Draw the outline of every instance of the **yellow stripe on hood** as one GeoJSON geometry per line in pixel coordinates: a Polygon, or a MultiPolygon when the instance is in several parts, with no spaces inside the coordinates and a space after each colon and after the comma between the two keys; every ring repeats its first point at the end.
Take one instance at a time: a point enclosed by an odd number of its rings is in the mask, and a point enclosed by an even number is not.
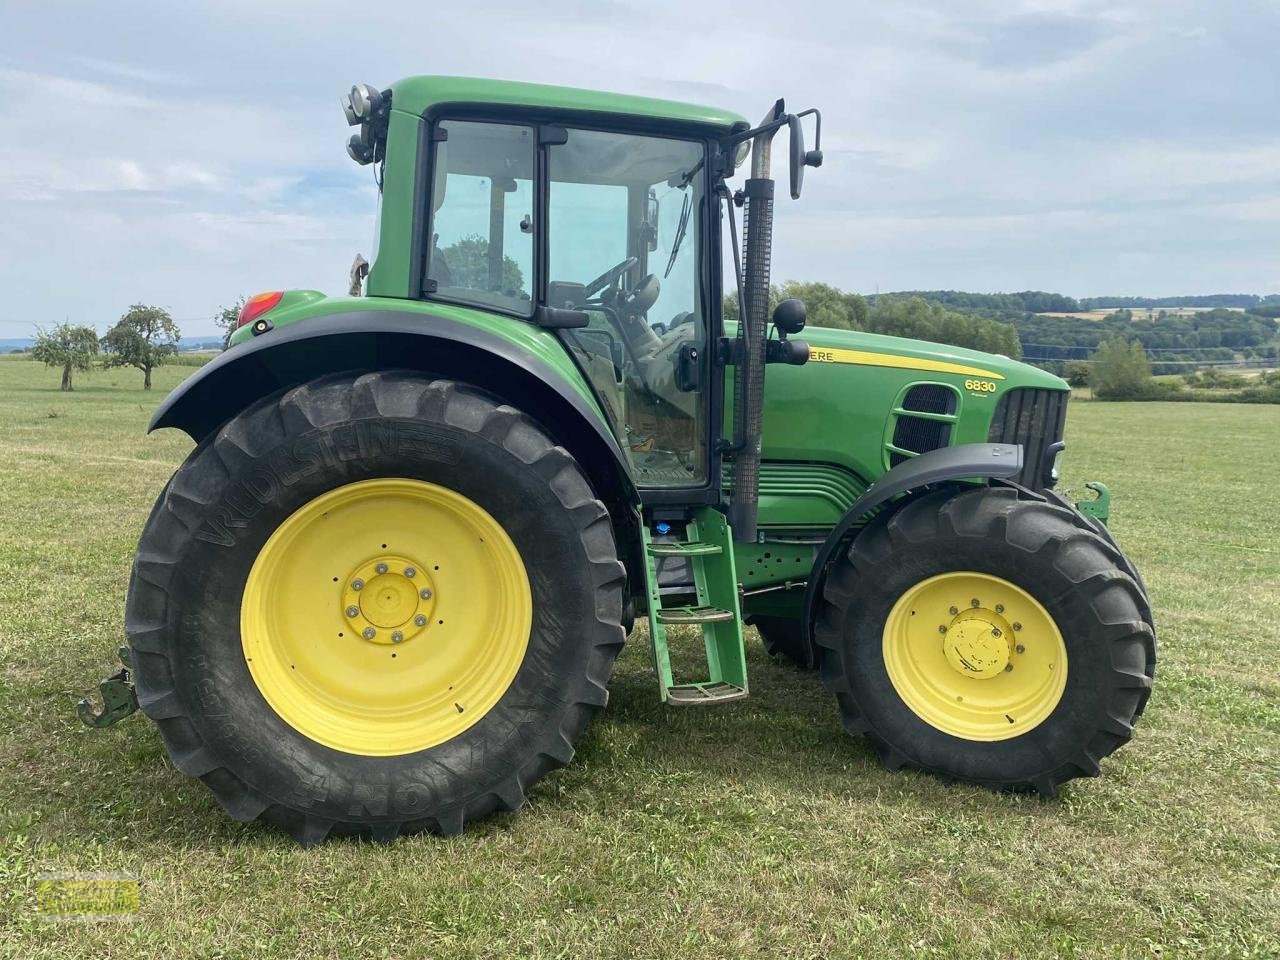
{"type": "Polygon", "coordinates": [[[840,348],[810,346],[810,361],[817,362],[875,366],[974,376],[997,380],[1006,379],[1001,373],[977,367],[952,362],[840,348]]]}

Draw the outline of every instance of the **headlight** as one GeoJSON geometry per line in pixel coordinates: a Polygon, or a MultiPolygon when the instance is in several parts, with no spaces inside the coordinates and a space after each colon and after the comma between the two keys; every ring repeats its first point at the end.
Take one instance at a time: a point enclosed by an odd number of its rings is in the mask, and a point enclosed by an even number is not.
{"type": "Polygon", "coordinates": [[[1046,476],[1042,479],[1046,487],[1053,488],[1060,478],[1060,461],[1066,445],[1064,441],[1057,441],[1049,446],[1046,452],[1048,452],[1046,476]]]}

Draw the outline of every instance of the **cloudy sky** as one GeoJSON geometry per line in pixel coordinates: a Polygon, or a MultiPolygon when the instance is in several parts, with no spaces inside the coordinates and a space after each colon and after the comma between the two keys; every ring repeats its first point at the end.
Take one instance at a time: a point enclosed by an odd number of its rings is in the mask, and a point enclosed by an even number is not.
{"type": "Polygon", "coordinates": [[[1045,289],[1077,295],[1280,291],[1280,1],[935,0],[789,0],[785,3],[591,0],[475,3],[228,0],[206,3],[5,0],[0,13],[0,284],[0,337],[22,336],[66,317],[103,328],[135,300],[165,305],[189,335],[211,333],[214,310],[242,294],[289,285],[342,293],[352,255],[370,250],[374,196],[370,173],[345,157],[347,129],[336,100],[355,80],[382,85],[414,73],[464,74],[568,84],[714,103],[757,118],[775,97],[823,109],[825,166],[809,173],[801,202],[784,201],[777,217],[775,278],[818,279],[863,292],[936,287],[986,291],[1045,289]]]}

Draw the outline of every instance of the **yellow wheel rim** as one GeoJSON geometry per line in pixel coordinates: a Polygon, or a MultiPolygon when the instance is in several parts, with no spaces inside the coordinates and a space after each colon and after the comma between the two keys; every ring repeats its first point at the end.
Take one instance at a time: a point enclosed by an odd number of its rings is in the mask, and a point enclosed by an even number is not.
{"type": "Polygon", "coordinates": [[[883,653],[886,669],[897,694],[916,715],[942,732],[972,741],[997,741],[1013,738],[1033,729],[1048,717],[1062,698],[1067,674],[1067,654],[1062,635],[1052,617],[1030,593],[1004,579],[980,573],[959,571],[927,578],[905,592],[891,610],[883,631],[883,653]]]}
{"type": "Polygon", "coordinates": [[[519,552],[502,527],[478,504],[447,488],[414,479],[375,479],[342,486],[317,497],[287,518],[265,544],[248,575],[241,610],[241,636],[246,663],[260,692],[280,717],[301,734],[337,750],[360,755],[402,755],[443,743],[474,725],[498,702],[517,674],[527,649],[532,620],[532,601],[528,577],[519,552]]]}

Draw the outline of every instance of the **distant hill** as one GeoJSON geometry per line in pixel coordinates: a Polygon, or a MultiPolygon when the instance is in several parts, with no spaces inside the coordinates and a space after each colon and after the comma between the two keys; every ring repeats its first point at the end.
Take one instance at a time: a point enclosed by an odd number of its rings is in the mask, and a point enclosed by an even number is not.
{"type": "Polygon", "coordinates": [[[1102,296],[1079,298],[1043,291],[1027,291],[1004,293],[979,293],[951,290],[915,290],[880,294],[887,297],[919,297],[962,312],[979,312],[990,314],[1075,313],[1098,310],[1180,308],[1234,308],[1274,316],[1273,310],[1280,310],[1280,295],[1220,294],[1162,297],[1158,298],[1134,296],[1102,296]]]}
{"type": "MultiPolygon", "coordinates": [[[[183,338],[179,345],[181,351],[212,350],[220,350],[222,346],[222,338],[217,336],[199,336],[201,337],[183,338]]],[[[16,351],[29,349],[34,346],[34,338],[0,338],[0,353],[10,353],[16,351]]]]}

